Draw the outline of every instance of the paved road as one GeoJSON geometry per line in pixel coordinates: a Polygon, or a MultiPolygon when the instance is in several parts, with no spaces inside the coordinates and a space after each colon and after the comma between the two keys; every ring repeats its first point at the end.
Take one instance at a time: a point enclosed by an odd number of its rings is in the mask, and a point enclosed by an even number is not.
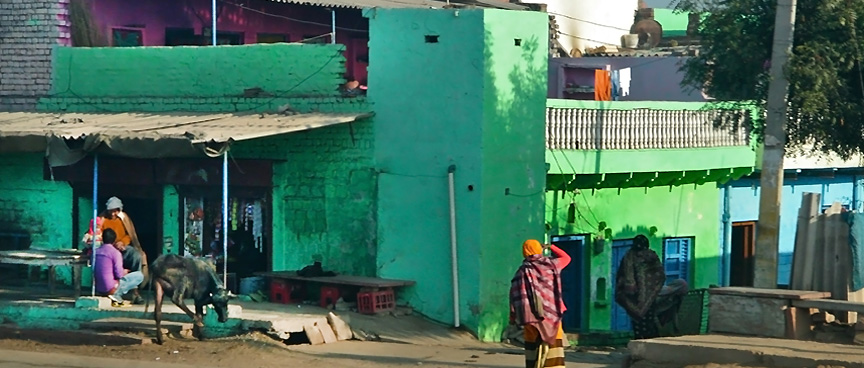
{"type": "Polygon", "coordinates": [[[0,350],[0,368],[32,368],[36,367],[53,368],[116,368],[120,367],[125,368],[200,368],[192,365],[171,364],[152,362],[92,357],[55,353],[39,353],[9,350],[0,350]]]}

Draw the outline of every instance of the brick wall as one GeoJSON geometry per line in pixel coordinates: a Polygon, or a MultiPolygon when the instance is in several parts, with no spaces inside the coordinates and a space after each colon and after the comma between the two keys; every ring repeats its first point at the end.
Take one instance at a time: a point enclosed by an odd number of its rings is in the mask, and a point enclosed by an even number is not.
{"type": "Polygon", "coordinates": [[[38,97],[47,94],[51,88],[52,58],[57,45],[69,45],[68,0],[0,0],[0,111],[12,111],[31,110],[35,108],[38,97]]]}
{"type": "Polygon", "coordinates": [[[274,270],[300,269],[314,261],[321,261],[325,269],[357,275],[376,276],[376,199],[377,177],[373,165],[373,142],[372,121],[366,120],[277,137],[237,143],[232,150],[237,158],[264,158],[281,159],[274,166],[273,214],[274,270]]]}
{"type": "Polygon", "coordinates": [[[43,180],[43,153],[27,154],[0,155],[0,217],[0,233],[28,233],[34,247],[51,248],[69,248],[72,242],[72,190],[68,183],[43,180]]]}

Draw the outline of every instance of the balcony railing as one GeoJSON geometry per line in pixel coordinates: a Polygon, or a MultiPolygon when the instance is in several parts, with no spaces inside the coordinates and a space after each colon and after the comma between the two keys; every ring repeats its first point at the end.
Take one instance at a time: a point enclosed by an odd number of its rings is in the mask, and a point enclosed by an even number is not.
{"type": "Polygon", "coordinates": [[[573,108],[559,108],[549,107],[546,113],[546,141],[547,149],[584,150],[617,150],[662,149],[743,146],[750,145],[750,136],[743,124],[749,115],[742,111],[740,121],[735,124],[736,128],[714,128],[714,122],[720,112],[708,110],[666,110],[646,109],[616,110],[573,108]]]}

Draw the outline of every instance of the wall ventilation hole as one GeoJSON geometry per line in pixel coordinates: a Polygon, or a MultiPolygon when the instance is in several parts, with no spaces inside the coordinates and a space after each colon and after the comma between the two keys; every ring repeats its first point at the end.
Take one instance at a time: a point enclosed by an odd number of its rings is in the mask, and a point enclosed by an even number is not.
{"type": "Polygon", "coordinates": [[[437,35],[426,35],[425,38],[425,42],[428,43],[438,43],[439,41],[439,36],[437,35]]]}
{"type": "Polygon", "coordinates": [[[514,42],[515,46],[521,46],[522,40],[517,38],[518,39],[514,39],[514,42]]]}
{"type": "Polygon", "coordinates": [[[468,185],[467,189],[469,190],[467,191],[472,191],[474,190],[474,186],[472,185],[468,185]]]}

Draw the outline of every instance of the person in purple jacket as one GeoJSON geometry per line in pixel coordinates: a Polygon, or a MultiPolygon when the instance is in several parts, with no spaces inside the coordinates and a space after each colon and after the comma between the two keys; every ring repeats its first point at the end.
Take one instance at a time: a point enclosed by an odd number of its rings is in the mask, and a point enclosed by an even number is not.
{"type": "Polygon", "coordinates": [[[112,306],[123,306],[123,296],[131,290],[139,286],[144,281],[144,274],[140,271],[131,272],[123,268],[123,260],[121,250],[115,245],[116,239],[116,233],[111,229],[105,229],[102,234],[103,245],[95,250],[95,258],[96,258],[94,270],[96,287],[96,291],[101,295],[107,295],[112,302],[112,306]]]}

